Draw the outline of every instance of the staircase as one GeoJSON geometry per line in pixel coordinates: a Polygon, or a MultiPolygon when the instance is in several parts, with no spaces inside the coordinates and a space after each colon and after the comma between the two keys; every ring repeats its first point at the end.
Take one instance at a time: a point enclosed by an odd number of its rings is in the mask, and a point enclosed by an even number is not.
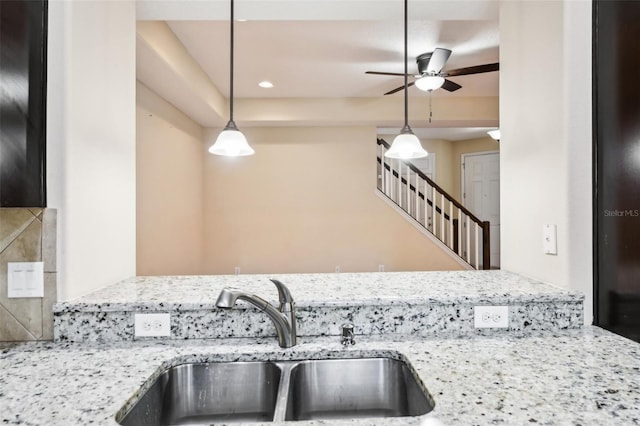
{"type": "Polygon", "coordinates": [[[391,146],[382,139],[377,139],[378,151],[377,157],[378,171],[378,191],[397,206],[415,221],[417,225],[429,232],[448,249],[474,269],[490,269],[490,245],[489,222],[480,220],[410,162],[404,160],[384,158],[384,154],[391,146]]]}

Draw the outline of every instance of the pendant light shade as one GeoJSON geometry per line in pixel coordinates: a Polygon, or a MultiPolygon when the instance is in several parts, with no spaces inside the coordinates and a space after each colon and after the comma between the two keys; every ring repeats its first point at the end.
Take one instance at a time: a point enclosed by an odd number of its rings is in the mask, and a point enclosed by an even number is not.
{"type": "Polygon", "coordinates": [[[243,133],[238,130],[234,122],[229,122],[223,131],[218,136],[215,143],[209,148],[209,152],[216,155],[235,157],[240,156],[246,156],[254,154],[255,151],[250,147],[243,133]]]}
{"type": "Polygon", "coordinates": [[[237,127],[233,119],[234,93],[234,0],[230,0],[230,93],[230,105],[229,103],[230,118],[226,126],[217,138],[215,143],[209,148],[209,152],[216,155],[233,157],[253,155],[255,151],[250,147],[245,137],[237,127]]]}
{"type": "Polygon", "coordinates": [[[407,33],[408,19],[408,2],[405,0],[404,3],[404,126],[399,135],[395,137],[391,147],[384,153],[385,157],[403,159],[412,159],[424,157],[428,155],[427,151],[423,149],[418,138],[411,129],[408,123],[408,67],[407,63],[408,51],[407,33]]]}
{"type": "Polygon", "coordinates": [[[389,150],[384,155],[389,158],[406,159],[411,159],[420,158],[428,155],[428,152],[423,149],[417,136],[409,128],[406,133],[404,128],[401,133],[394,138],[392,145],[389,150]]]}
{"type": "Polygon", "coordinates": [[[426,76],[421,78],[420,78],[415,81],[415,85],[419,90],[426,91],[431,91],[435,90],[439,88],[444,84],[445,80],[442,76],[426,76]]]}

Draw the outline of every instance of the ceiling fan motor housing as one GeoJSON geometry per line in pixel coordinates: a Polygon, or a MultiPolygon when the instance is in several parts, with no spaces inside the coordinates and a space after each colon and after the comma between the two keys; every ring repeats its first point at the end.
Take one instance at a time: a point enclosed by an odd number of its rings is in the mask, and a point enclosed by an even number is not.
{"type": "Polygon", "coordinates": [[[416,58],[416,61],[418,69],[420,75],[423,75],[427,73],[427,70],[429,62],[433,53],[434,52],[428,52],[420,55],[416,58]]]}

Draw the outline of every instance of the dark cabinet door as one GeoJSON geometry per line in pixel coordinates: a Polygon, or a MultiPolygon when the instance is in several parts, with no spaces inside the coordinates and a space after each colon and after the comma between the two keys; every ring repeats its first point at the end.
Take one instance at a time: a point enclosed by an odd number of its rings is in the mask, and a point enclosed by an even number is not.
{"type": "Polygon", "coordinates": [[[594,117],[595,199],[594,208],[595,232],[594,250],[595,272],[595,324],[640,342],[640,1],[594,1],[594,117]]]}
{"type": "Polygon", "coordinates": [[[47,1],[26,1],[0,0],[0,197],[0,207],[46,207],[45,163],[46,143],[46,54],[47,8],[47,1]]]}

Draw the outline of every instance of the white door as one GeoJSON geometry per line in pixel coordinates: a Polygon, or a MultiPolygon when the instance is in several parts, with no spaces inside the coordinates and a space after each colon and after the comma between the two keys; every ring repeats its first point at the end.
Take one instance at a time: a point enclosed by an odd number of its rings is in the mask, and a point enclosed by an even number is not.
{"type": "Polygon", "coordinates": [[[500,183],[499,152],[490,152],[488,153],[467,154],[462,156],[462,183],[463,205],[481,220],[490,222],[490,252],[491,268],[500,268],[500,183]]]}

